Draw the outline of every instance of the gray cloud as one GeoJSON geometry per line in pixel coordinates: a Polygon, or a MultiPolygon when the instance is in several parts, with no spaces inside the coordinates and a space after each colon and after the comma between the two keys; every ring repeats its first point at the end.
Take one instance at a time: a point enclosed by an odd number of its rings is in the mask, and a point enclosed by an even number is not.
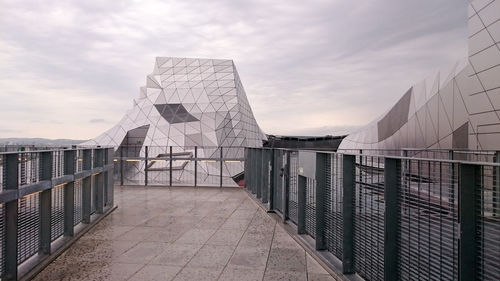
{"type": "Polygon", "coordinates": [[[331,0],[293,1],[234,1],[226,0],[204,1],[112,1],[54,1],[6,1],[2,6],[3,13],[9,17],[0,17],[2,32],[0,36],[0,97],[4,102],[0,104],[0,120],[11,120],[3,127],[6,135],[9,129],[24,128],[25,136],[59,138],[90,138],[107,129],[109,124],[118,121],[138,94],[138,88],[144,83],[145,75],[151,71],[155,56],[173,56],[231,58],[235,60],[257,119],[265,131],[273,134],[328,133],[328,128],[363,125],[380,114],[412,85],[435,71],[466,56],[466,36],[467,0],[384,0],[349,1],[331,0]],[[28,123],[34,119],[47,123],[43,130],[28,123]],[[110,122],[88,122],[90,116],[105,120],[110,122]],[[51,124],[49,120],[62,120],[63,124],[51,124]],[[74,124],[82,127],[73,131],[74,124]]]}

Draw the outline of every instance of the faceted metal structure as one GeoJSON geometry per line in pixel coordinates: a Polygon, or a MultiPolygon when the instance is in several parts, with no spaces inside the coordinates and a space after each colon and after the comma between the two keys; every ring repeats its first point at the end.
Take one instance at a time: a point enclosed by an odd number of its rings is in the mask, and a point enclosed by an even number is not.
{"type": "Polygon", "coordinates": [[[391,109],[373,122],[348,136],[342,142],[339,149],[398,149],[407,148],[430,149],[463,149],[500,150],[500,0],[476,0],[469,5],[469,17],[468,21],[469,31],[469,59],[457,63],[447,70],[441,71],[435,75],[411,87],[391,109]]]}
{"type": "MultiPolygon", "coordinates": [[[[232,60],[158,57],[152,73],[146,77],[146,85],[140,89],[140,97],[133,101],[133,106],[117,125],[85,144],[114,146],[117,150],[122,147],[126,157],[145,157],[145,146],[148,146],[150,158],[176,156],[192,158],[195,154],[194,147],[198,147],[196,152],[198,158],[220,158],[220,147],[223,147],[223,158],[243,158],[243,147],[262,147],[262,142],[265,138],[255,119],[244,89],[232,60]],[[136,149],[129,149],[134,145],[136,149]]],[[[198,184],[215,183],[214,177],[220,175],[220,164],[213,161],[197,162],[198,184]]],[[[169,170],[169,161],[158,161],[148,164],[149,183],[164,183],[160,178],[165,178],[164,172],[169,170]]],[[[194,165],[184,163],[174,164],[173,181],[178,182],[194,181],[194,165]]],[[[243,171],[243,163],[223,162],[224,184],[234,184],[231,177],[243,171]]],[[[125,171],[130,182],[144,178],[144,161],[135,163],[136,167],[125,171]]]]}

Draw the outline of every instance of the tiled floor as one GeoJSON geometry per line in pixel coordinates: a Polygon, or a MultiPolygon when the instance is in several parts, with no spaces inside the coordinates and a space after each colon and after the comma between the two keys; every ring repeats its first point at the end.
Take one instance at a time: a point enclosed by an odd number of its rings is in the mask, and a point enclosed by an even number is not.
{"type": "Polygon", "coordinates": [[[256,204],[242,189],[232,188],[218,188],[116,187],[115,198],[118,209],[98,224],[95,228],[85,235],[36,277],[35,280],[236,280],[240,281],[253,280],[335,280],[288,235],[279,224],[260,208],[256,204]]]}

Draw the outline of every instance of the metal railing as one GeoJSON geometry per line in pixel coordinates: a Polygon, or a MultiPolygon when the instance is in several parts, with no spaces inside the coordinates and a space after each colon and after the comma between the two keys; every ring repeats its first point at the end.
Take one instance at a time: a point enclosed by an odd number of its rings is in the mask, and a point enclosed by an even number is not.
{"type": "MultiPolygon", "coordinates": [[[[245,166],[246,188],[272,210],[279,214],[285,222],[295,227],[304,241],[313,239],[313,246],[319,256],[335,270],[340,270],[347,275],[356,274],[366,280],[500,280],[500,165],[494,161],[480,162],[481,157],[467,161],[379,155],[315,152],[312,159],[302,151],[270,149],[247,148],[245,152],[247,161],[245,166]],[[341,269],[336,268],[335,264],[341,264],[341,269]]],[[[488,151],[487,155],[499,155],[488,151]]]]}
{"type": "Polygon", "coordinates": [[[401,149],[346,149],[338,150],[337,153],[350,154],[356,154],[380,156],[395,156],[430,159],[455,160],[478,162],[500,162],[500,152],[491,150],[481,150],[459,149],[425,149],[403,148],[401,149]]]}
{"type": "Polygon", "coordinates": [[[122,146],[115,152],[114,161],[115,165],[114,174],[115,181],[120,183],[120,185],[143,185],[180,186],[236,186],[243,178],[244,147],[225,147],[169,146],[138,146],[122,146]]]}
{"type": "Polygon", "coordinates": [[[55,257],[57,253],[72,243],[77,236],[85,231],[113,208],[113,148],[83,148],[81,149],[59,149],[0,153],[0,280],[16,280],[30,275],[55,257]]]}

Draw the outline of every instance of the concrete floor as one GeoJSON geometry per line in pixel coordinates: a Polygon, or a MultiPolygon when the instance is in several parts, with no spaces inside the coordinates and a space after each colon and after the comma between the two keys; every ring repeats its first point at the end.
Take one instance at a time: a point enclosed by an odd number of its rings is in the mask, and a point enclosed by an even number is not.
{"type": "Polygon", "coordinates": [[[173,188],[161,187],[115,187],[115,200],[118,208],[72,246],[45,269],[33,280],[236,280],[240,281],[253,280],[335,280],[288,235],[282,227],[256,204],[242,188],[193,188],[177,187],[173,188]]]}

